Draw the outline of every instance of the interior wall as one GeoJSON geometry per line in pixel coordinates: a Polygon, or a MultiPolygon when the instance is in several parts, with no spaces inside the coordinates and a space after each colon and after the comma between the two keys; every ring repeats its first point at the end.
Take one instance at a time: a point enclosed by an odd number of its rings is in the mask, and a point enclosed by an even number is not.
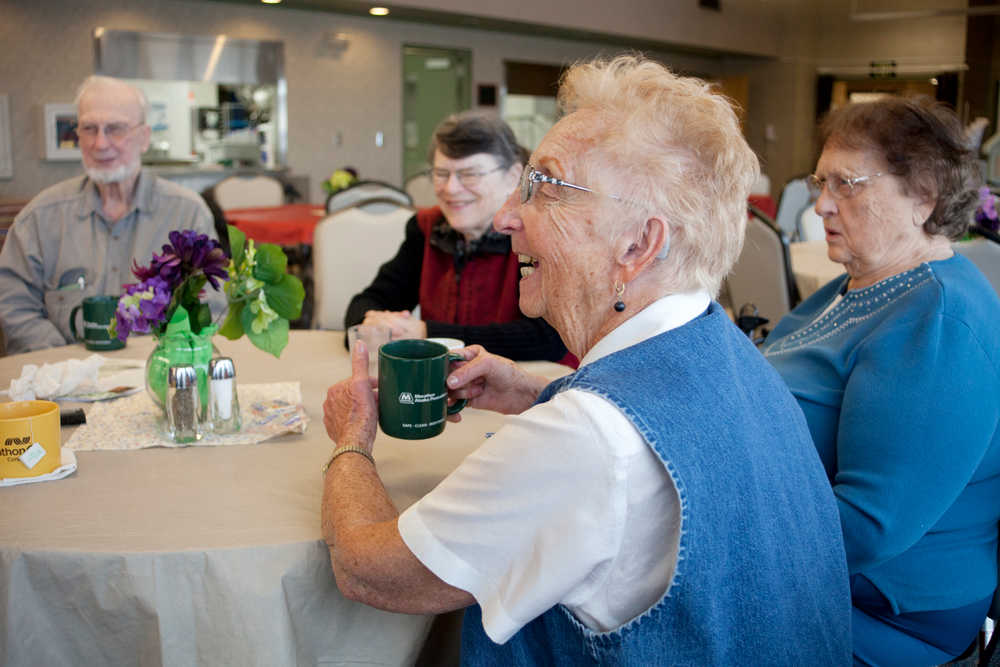
{"type": "Polygon", "coordinates": [[[774,56],[779,52],[782,35],[779,28],[780,16],[787,4],[795,4],[797,0],[723,0],[720,11],[700,7],[697,0],[630,0],[614,3],[603,0],[507,0],[501,3],[494,0],[394,0],[394,6],[434,10],[492,19],[532,23],[562,29],[573,29],[621,35],[636,39],[764,56],[774,56]]]}
{"type": "MultiPolygon", "coordinates": [[[[338,167],[352,164],[366,177],[398,183],[402,176],[402,137],[401,48],[405,44],[466,48],[473,53],[473,83],[504,84],[504,60],[558,64],[622,49],[580,41],[525,36],[266,6],[175,0],[0,0],[0,44],[0,93],[10,94],[14,178],[0,181],[0,198],[30,198],[42,188],[81,172],[78,163],[42,161],[42,104],[72,101],[75,88],[94,68],[91,34],[94,27],[238,37],[282,41],[285,45],[289,122],[288,162],[294,172],[310,176],[312,201],[323,201],[319,183],[338,167]],[[347,37],[347,49],[330,49],[330,37],[336,33],[347,37]],[[384,146],[375,147],[375,133],[384,132],[384,146]]],[[[817,68],[862,66],[873,60],[894,60],[908,67],[965,61],[965,17],[953,17],[866,22],[850,21],[850,4],[839,0],[727,0],[720,15],[670,0],[665,6],[674,9],[668,33],[689,32],[692,40],[757,8],[753,25],[764,19],[768,27],[760,33],[743,30],[776,54],[771,58],[708,57],[665,52],[649,53],[681,71],[710,76],[748,76],[749,92],[745,129],[750,145],[758,153],[776,196],[789,177],[811,171],[814,165],[815,86],[817,68]]],[[[577,19],[598,20],[609,7],[606,2],[581,2],[577,19]]],[[[883,0],[877,9],[910,9],[915,0],[883,0]]],[[[479,11],[496,3],[474,0],[466,9],[479,11]]],[[[965,0],[933,0],[938,6],[965,6],[965,0]]],[[[525,6],[519,17],[535,17],[525,6]]]]}
{"type": "Polygon", "coordinates": [[[770,176],[773,197],[779,197],[784,183],[794,177],[809,173],[814,169],[818,148],[815,143],[817,71],[829,69],[865,73],[872,61],[896,61],[901,68],[934,70],[941,65],[961,65],[965,63],[966,19],[962,15],[913,19],[903,18],[875,21],[851,21],[850,8],[853,3],[862,11],[894,12],[927,9],[965,8],[966,0],[861,0],[851,3],[840,0],[811,0],[788,5],[776,20],[780,37],[777,58],[764,60],[729,57],[723,64],[723,70],[730,74],[744,73],[750,80],[749,106],[745,127],[749,142],[761,159],[763,171],[770,176]]]}
{"type": "MultiPolygon", "coordinates": [[[[893,18],[882,20],[851,20],[849,3],[842,0],[815,0],[815,14],[822,17],[822,22],[815,31],[811,56],[819,67],[843,68],[859,66],[867,67],[871,61],[896,61],[899,68],[920,68],[965,63],[966,17],[962,14],[921,18],[893,18]]],[[[928,2],[913,0],[884,0],[880,2],[867,0],[857,3],[859,9],[882,13],[926,9],[965,9],[968,4],[967,0],[935,0],[928,2]]]]}
{"type": "MultiPolygon", "coordinates": [[[[403,44],[441,46],[470,49],[473,54],[473,83],[503,84],[503,61],[512,59],[558,65],[621,48],[550,38],[527,37],[479,30],[451,28],[267,6],[249,6],[181,0],[36,0],[30,4],[16,0],[0,0],[0,42],[5,46],[0,57],[0,93],[10,94],[14,173],[13,180],[0,180],[0,198],[29,198],[47,186],[80,173],[80,164],[48,162],[42,159],[42,110],[45,103],[72,102],[76,86],[95,69],[91,33],[98,26],[116,29],[210,35],[223,33],[231,37],[283,41],[285,46],[285,69],[288,88],[288,162],[293,172],[310,176],[310,201],[324,200],[319,183],[337,168],[351,164],[365,177],[399,183],[402,177],[402,101],[401,78],[403,44]],[[348,43],[343,51],[328,48],[332,33],[343,33],[348,43]],[[384,145],[376,147],[375,133],[384,132],[384,145]]],[[[678,54],[650,53],[678,69],[716,74],[720,66],[718,59],[678,54]]]]}

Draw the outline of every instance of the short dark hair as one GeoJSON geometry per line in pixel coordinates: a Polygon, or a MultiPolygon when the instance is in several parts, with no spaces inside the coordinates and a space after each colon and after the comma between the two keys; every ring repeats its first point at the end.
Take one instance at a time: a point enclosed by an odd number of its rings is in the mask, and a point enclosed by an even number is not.
{"type": "Polygon", "coordinates": [[[961,123],[953,111],[925,96],[909,97],[887,97],[871,102],[850,104],[830,113],[820,126],[820,146],[830,144],[856,150],[870,149],[880,153],[888,164],[890,173],[902,179],[906,194],[934,201],[934,209],[923,225],[928,234],[938,234],[956,240],[965,234],[978,202],[977,188],[983,181],[974,151],[968,145],[961,123]]]}
{"type": "Polygon", "coordinates": [[[459,159],[480,153],[488,153],[497,157],[501,167],[508,168],[516,162],[523,164],[527,161],[528,152],[518,144],[514,134],[510,126],[493,113],[478,111],[466,111],[456,114],[450,115],[438,125],[432,136],[428,152],[428,162],[433,164],[435,152],[439,150],[448,158],[459,159]]]}

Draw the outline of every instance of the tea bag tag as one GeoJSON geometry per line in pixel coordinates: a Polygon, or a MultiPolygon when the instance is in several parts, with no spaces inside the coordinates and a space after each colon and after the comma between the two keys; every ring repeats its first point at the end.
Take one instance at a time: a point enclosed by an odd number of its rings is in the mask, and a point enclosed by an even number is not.
{"type": "Polygon", "coordinates": [[[30,470],[45,456],[46,451],[40,443],[36,441],[19,456],[19,460],[30,470]]]}

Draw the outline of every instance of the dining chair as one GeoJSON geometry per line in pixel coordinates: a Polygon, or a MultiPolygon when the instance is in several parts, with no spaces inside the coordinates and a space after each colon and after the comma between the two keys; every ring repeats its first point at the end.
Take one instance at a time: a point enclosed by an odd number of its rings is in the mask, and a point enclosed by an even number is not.
{"type": "Polygon", "coordinates": [[[825,240],[825,230],[822,217],[816,213],[813,206],[808,205],[800,212],[798,220],[798,240],[803,241],[825,240]]]}
{"type": "Polygon", "coordinates": [[[394,256],[404,237],[405,225],[415,212],[412,208],[397,205],[392,211],[373,212],[361,207],[353,207],[339,211],[323,219],[316,227],[313,240],[314,307],[312,327],[319,329],[344,329],[344,317],[351,298],[371,282],[380,266],[394,256]]]}
{"type": "Polygon", "coordinates": [[[361,180],[346,188],[329,195],[326,202],[326,213],[332,214],[345,209],[361,205],[365,205],[368,211],[374,213],[388,213],[401,206],[411,207],[414,203],[409,194],[395,186],[382,181],[372,180],[361,180]]]}
{"type": "Polygon", "coordinates": [[[420,172],[409,177],[404,184],[404,188],[413,200],[413,204],[419,208],[434,206],[437,200],[432,180],[428,172],[420,172]]]}
{"type": "Polygon", "coordinates": [[[808,189],[805,175],[790,179],[783,188],[780,197],[775,221],[777,225],[793,242],[799,239],[799,220],[803,211],[811,205],[811,196],[808,189]]]}
{"type": "Polygon", "coordinates": [[[248,176],[236,175],[225,178],[212,187],[212,193],[216,202],[221,209],[279,206],[285,203],[283,184],[278,180],[269,176],[259,175],[248,176]]]}
{"type": "Polygon", "coordinates": [[[743,329],[752,340],[765,337],[768,330],[763,325],[770,323],[772,327],[801,300],[791,267],[788,237],[776,225],[772,219],[753,205],[748,205],[750,216],[742,252],[725,281],[731,305],[739,320],[744,315],[754,318],[743,321],[754,324],[749,331],[743,329]]]}
{"type": "Polygon", "coordinates": [[[989,281],[1000,296],[1000,243],[988,238],[982,238],[971,241],[957,242],[952,245],[953,249],[964,256],[976,265],[989,281]]]}

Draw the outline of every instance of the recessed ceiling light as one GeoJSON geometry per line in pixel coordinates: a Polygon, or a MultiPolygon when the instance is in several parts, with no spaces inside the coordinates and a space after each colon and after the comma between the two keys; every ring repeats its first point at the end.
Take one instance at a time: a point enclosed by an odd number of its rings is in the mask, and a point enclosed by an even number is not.
{"type": "Polygon", "coordinates": [[[279,4],[283,1],[281,0],[260,0],[265,4],[279,4]]]}
{"type": "Polygon", "coordinates": [[[384,7],[373,7],[369,9],[369,14],[376,16],[384,16],[390,13],[388,8],[384,7]]]}

